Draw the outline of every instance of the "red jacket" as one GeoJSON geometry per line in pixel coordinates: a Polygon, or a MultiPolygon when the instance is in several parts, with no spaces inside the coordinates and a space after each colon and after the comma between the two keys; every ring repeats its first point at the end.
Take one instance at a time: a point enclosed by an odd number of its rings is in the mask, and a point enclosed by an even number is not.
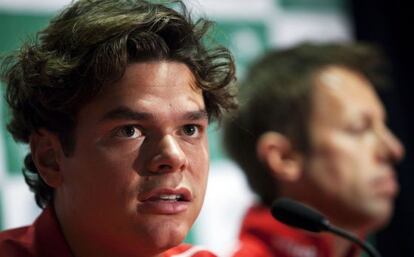
{"type": "MultiPolygon", "coordinates": [[[[292,228],[277,221],[272,217],[269,209],[263,206],[253,206],[247,213],[242,224],[239,240],[239,244],[232,256],[235,257],[332,257],[331,251],[333,242],[331,238],[325,234],[319,234],[311,233],[301,230],[292,228]]],[[[356,247],[352,247],[344,257],[358,256],[356,247]]]]}
{"type": "MultiPolygon", "coordinates": [[[[71,252],[65,240],[58,224],[53,207],[47,207],[30,227],[29,226],[8,230],[0,233],[0,257],[74,257],[71,252]]],[[[210,252],[197,247],[194,247],[188,244],[183,244],[171,249],[164,253],[162,257],[173,257],[177,255],[189,257],[217,257],[210,252]]]]}

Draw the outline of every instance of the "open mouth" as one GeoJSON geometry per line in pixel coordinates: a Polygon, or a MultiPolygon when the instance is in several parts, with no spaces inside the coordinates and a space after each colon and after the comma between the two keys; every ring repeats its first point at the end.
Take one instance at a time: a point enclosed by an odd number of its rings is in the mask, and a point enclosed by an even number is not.
{"type": "Polygon", "coordinates": [[[162,195],[153,196],[147,199],[147,201],[167,201],[171,202],[184,201],[189,201],[183,196],[185,195],[179,194],[160,194],[162,195]]]}
{"type": "Polygon", "coordinates": [[[174,189],[170,189],[162,188],[164,189],[160,189],[154,190],[142,197],[141,201],[150,201],[181,202],[188,202],[192,200],[192,195],[191,193],[188,189],[184,188],[174,189]]]}
{"type": "Polygon", "coordinates": [[[184,212],[189,208],[193,199],[192,193],[189,189],[183,188],[176,189],[174,188],[157,188],[159,189],[154,189],[143,194],[139,197],[140,204],[139,205],[139,209],[141,213],[161,214],[172,215],[184,212]]]}

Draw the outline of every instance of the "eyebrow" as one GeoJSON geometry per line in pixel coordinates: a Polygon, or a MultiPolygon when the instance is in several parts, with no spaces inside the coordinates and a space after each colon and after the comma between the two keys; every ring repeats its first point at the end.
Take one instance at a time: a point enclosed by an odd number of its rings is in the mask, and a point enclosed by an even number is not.
{"type": "MultiPolygon", "coordinates": [[[[108,112],[102,117],[101,121],[114,120],[138,120],[136,121],[147,120],[156,119],[154,115],[152,113],[144,112],[138,112],[133,110],[128,107],[124,106],[120,106],[108,112]]],[[[208,121],[208,114],[206,110],[202,109],[202,110],[191,111],[187,112],[182,115],[182,119],[187,120],[191,120],[193,121],[207,119],[208,121]]]]}
{"type": "Polygon", "coordinates": [[[202,120],[207,119],[208,121],[208,114],[206,110],[199,110],[195,111],[191,111],[184,114],[183,117],[186,120],[202,120]]]}

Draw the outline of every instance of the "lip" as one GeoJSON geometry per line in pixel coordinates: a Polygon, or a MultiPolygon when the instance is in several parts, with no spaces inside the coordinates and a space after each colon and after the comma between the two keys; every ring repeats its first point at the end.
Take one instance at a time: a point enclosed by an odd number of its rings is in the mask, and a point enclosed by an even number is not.
{"type": "Polygon", "coordinates": [[[159,214],[170,215],[177,214],[183,212],[187,210],[193,198],[191,191],[188,189],[183,187],[178,189],[170,188],[158,188],[147,192],[141,195],[138,199],[140,203],[138,208],[142,212],[146,213],[159,214]],[[162,195],[179,195],[181,199],[177,200],[164,200],[159,197],[162,195]]]}
{"type": "Polygon", "coordinates": [[[385,197],[393,197],[397,195],[399,191],[399,186],[395,177],[393,173],[390,173],[390,175],[378,178],[374,180],[374,184],[375,188],[379,191],[376,191],[381,195],[385,197]]]}

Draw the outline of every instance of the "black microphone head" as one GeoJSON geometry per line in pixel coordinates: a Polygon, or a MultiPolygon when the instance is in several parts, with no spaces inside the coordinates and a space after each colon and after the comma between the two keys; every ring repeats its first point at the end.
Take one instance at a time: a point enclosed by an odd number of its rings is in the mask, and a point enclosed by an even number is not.
{"type": "Polygon", "coordinates": [[[291,200],[287,198],[281,198],[273,202],[271,209],[272,216],[281,222],[288,225],[299,228],[309,231],[314,232],[319,232],[327,230],[329,227],[329,221],[319,212],[315,210],[310,207],[298,202],[291,200]]]}

